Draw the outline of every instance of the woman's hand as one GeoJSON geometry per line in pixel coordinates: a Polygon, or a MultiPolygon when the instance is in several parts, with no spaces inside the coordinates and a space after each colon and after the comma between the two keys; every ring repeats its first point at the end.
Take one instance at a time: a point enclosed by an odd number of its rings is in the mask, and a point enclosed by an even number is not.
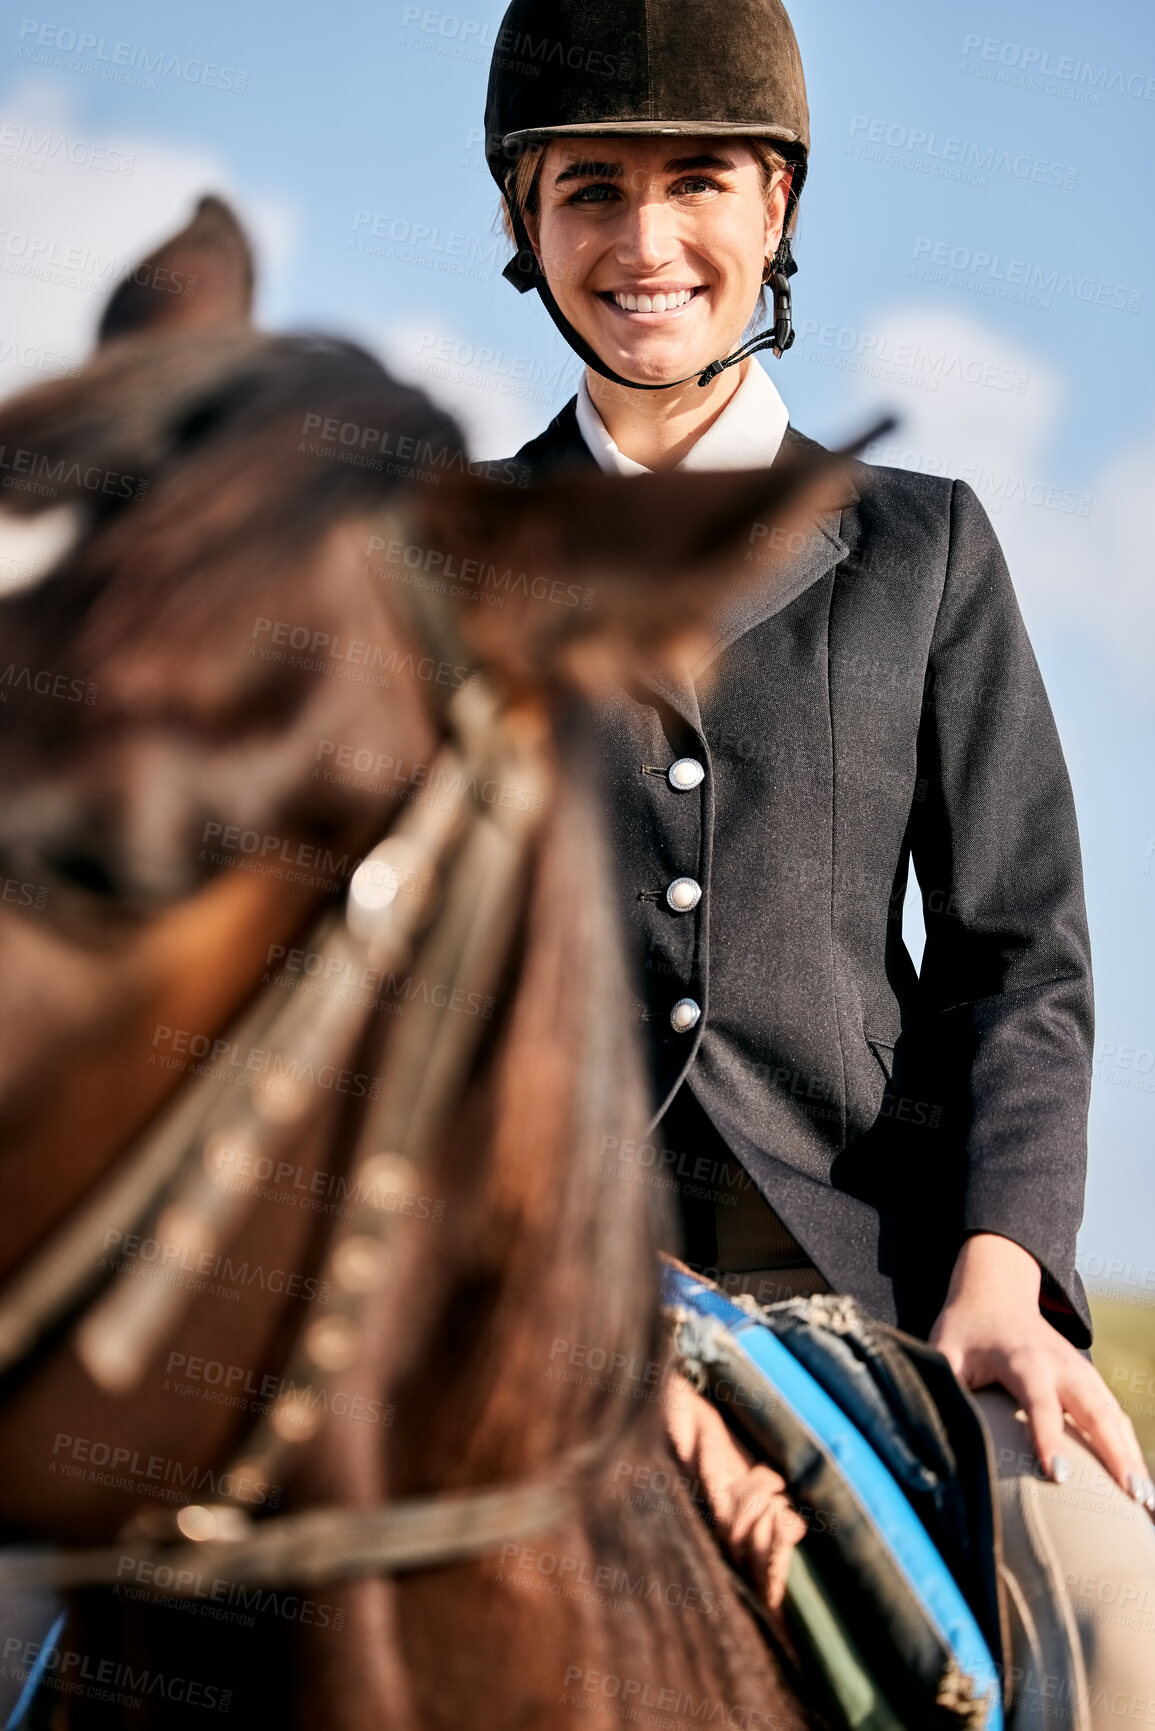
{"type": "Polygon", "coordinates": [[[787,1500],[785,1481],[766,1465],[754,1463],[750,1454],[737,1442],[714,1407],[680,1375],[669,1376],[663,1399],[668,1434],[680,1462],[700,1483],[722,1540],[734,1560],[771,1611],[781,1606],[792,1550],[806,1532],[805,1522],[787,1500]]]}
{"type": "Polygon", "coordinates": [[[1039,1310],[1040,1267],[1031,1255],[1011,1240],[983,1232],[966,1239],[956,1262],[946,1302],[930,1336],[930,1344],[944,1354],[963,1385],[976,1390],[996,1383],[1008,1391],[1026,1412],[1038,1461],[1053,1480],[1061,1484],[1072,1471],[1063,1451],[1065,1415],[1077,1426],[1100,1461],[1127,1493],[1155,1513],[1155,1491],[1130,1421],[1094,1367],[1044,1319],[1039,1310]]]}

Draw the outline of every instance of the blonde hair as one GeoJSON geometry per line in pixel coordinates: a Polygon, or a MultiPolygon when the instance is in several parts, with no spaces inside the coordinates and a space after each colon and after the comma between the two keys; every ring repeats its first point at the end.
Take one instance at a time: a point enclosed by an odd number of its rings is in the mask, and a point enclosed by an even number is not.
{"type": "MultiPolygon", "coordinates": [[[[509,207],[512,202],[524,219],[536,216],[539,207],[538,186],[540,173],[547,146],[543,144],[532,144],[525,147],[517,162],[505,175],[506,197],[503,201],[501,214],[504,230],[511,243],[517,245],[509,207]]],[[[764,190],[768,197],[777,176],[790,166],[790,162],[765,139],[744,136],[739,142],[748,147],[757,160],[762,173],[764,190]]]]}

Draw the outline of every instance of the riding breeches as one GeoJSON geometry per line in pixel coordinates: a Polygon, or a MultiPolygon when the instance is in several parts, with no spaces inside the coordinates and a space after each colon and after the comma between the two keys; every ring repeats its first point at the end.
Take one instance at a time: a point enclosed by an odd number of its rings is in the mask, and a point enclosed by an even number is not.
{"type": "Polygon", "coordinates": [[[1062,1486],[1041,1478],[1026,1423],[1016,1415],[1016,1403],[1003,1390],[991,1388],[977,1395],[993,1439],[1003,1531],[1003,1569],[1010,1617],[1013,1702],[1007,1717],[1008,1731],[1123,1731],[1123,1727],[1155,1726],[1155,1528],[1149,1515],[1114,1483],[1069,1425],[1065,1448],[1073,1473],[1062,1486]]]}

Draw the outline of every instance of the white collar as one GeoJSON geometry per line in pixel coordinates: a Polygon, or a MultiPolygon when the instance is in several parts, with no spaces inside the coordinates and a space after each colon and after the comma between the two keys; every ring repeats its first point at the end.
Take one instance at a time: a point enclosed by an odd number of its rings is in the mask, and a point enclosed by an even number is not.
{"type": "MultiPolygon", "coordinates": [[[[771,466],[777,455],[789,422],[788,412],[769,374],[753,358],[743,381],[720,415],[676,466],[680,470],[725,470],[771,466]]],[[[581,436],[603,472],[636,475],[648,472],[644,466],[622,453],[613,441],[593,403],[583,374],[576,399],[576,415],[581,436]]]]}

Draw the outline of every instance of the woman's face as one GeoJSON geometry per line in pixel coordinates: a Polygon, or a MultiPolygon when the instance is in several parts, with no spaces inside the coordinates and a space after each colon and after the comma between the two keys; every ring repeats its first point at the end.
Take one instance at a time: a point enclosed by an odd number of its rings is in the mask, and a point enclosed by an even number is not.
{"type": "Polygon", "coordinates": [[[686,377],[732,351],[750,319],[759,293],[764,266],[780,240],[788,189],[787,176],[779,177],[768,196],[760,163],[748,146],[735,139],[670,136],[659,138],[587,137],[549,143],[539,177],[540,210],[528,226],[549,285],[564,316],[614,372],[639,383],[662,383],[686,377]]]}

